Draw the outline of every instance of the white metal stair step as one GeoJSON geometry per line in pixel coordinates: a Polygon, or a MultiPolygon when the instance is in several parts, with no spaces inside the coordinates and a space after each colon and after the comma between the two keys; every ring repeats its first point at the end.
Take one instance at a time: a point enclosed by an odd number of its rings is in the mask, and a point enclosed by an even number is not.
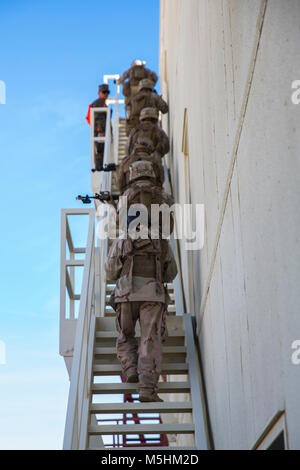
{"type": "MultiPolygon", "coordinates": [[[[171,304],[169,305],[173,305],[175,301],[175,294],[173,292],[169,293],[169,295],[171,300],[171,304]]],[[[106,301],[108,301],[109,300],[112,289],[108,292],[106,292],[106,301]]]]}
{"type": "MultiPolygon", "coordinates": [[[[105,311],[104,317],[107,318],[114,318],[116,315],[114,311],[112,310],[109,310],[105,311]]],[[[170,316],[174,316],[176,315],[176,311],[168,310],[167,315],[170,316]]]]}
{"type": "MultiPolygon", "coordinates": [[[[110,292],[115,288],[116,284],[115,282],[110,282],[112,283],[107,282],[106,289],[107,292],[110,292]]],[[[172,283],[168,283],[167,286],[168,291],[174,291],[174,287],[172,283]]]]}
{"type": "Polygon", "coordinates": [[[160,402],[138,403],[98,403],[90,405],[90,412],[97,414],[105,414],[136,413],[160,413],[158,412],[167,413],[180,413],[184,412],[188,413],[192,412],[192,403],[188,401],[189,402],[179,402],[172,401],[168,402],[160,402]]]}
{"type": "MultiPolygon", "coordinates": [[[[121,375],[122,373],[121,364],[95,364],[93,368],[93,372],[94,376],[108,376],[121,375]]],[[[164,375],[168,374],[172,374],[177,375],[175,374],[183,375],[188,373],[188,367],[187,363],[162,363],[162,370],[161,374],[164,375]]]]}
{"type": "Polygon", "coordinates": [[[189,423],[172,423],[168,424],[146,424],[112,425],[91,425],[87,428],[90,435],[95,435],[102,434],[100,435],[123,434],[186,434],[192,434],[194,431],[194,425],[189,423]]]}
{"type": "MultiPolygon", "coordinates": [[[[105,384],[92,384],[92,392],[95,394],[107,394],[114,393],[119,394],[136,393],[137,388],[137,384],[127,383],[107,383],[105,384]]],[[[190,387],[189,382],[158,382],[158,393],[190,393],[190,387]]]]}
{"type": "MultiPolygon", "coordinates": [[[[118,335],[118,331],[112,332],[104,331],[106,332],[97,332],[95,338],[96,346],[103,347],[116,347],[116,342],[118,335]]],[[[168,335],[163,344],[163,346],[185,346],[185,336],[184,332],[177,333],[175,329],[174,331],[169,331],[168,335]]],[[[135,336],[139,345],[141,336],[140,329],[137,330],[135,336]]]]}
{"type": "MultiPolygon", "coordinates": [[[[115,330],[115,319],[111,318],[97,317],[96,320],[96,330],[99,331],[111,331],[115,330]]],[[[173,317],[167,317],[166,319],[168,330],[168,331],[175,330],[180,330],[184,329],[184,323],[183,325],[184,316],[182,315],[177,315],[173,317]]]]}
{"type": "MultiPolygon", "coordinates": [[[[166,356],[174,355],[177,357],[181,357],[186,355],[186,347],[184,346],[163,346],[163,356],[168,357],[166,356]]],[[[116,356],[116,348],[114,347],[96,347],[94,351],[94,355],[97,356],[116,356]]]]}
{"type": "MultiPolygon", "coordinates": [[[[110,356],[106,355],[108,356],[96,356],[94,357],[94,361],[95,365],[105,365],[110,364],[115,365],[119,364],[119,359],[115,356],[110,356]]],[[[165,363],[165,364],[174,363],[179,364],[183,364],[187,363],[186,358],[186,356],[178,357],[180,356],[169,355],[171,356],[165,356],[163,359],[165,363]]]]}
{"type": "MultiPolygon", "coordinates": [[[[96,331],[96,340],[99,339],[103,339],[110,338],[114,339],[118,337],[119,333],[116,331],[96,331]]],[[[177,337],[179,338],[185,336],[185,331],[183,330],[172,330],[168,332],[169,337],[177,337]]],[[[136,328],[136,336],[138,339],[141,335],[141,333],[140,328],[136,328]]]]}
{"type": "MultiPolygon", "coordinates": [[[[168,305],[168,312],[170,312],[175,313],[176,311],[176,306],[175,304],[173,304],[168,305]]],[[[112,307],[108,305],[105,309],[105,313],[115,313],[115,312],[112,308],[112,307]]]]}

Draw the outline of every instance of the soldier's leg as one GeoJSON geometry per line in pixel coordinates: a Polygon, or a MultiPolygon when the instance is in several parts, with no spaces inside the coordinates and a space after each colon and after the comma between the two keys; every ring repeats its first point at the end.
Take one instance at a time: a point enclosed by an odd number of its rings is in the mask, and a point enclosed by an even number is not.
{"type": "Polygon", "coordinates": [[[158,401],[157,392],[158,388],[157,386],[162,367],[162,348],[164,325],[164,321],[165,307],[163,303],[157,302],[143,302],[140,309],[141,341],[139,353],[138,367],[139,379],[139,389],[141,401],[152,401],[150,397],[154,398],[154,401],[158,401]]]}
{"type": "Polygon", "coordinates": [[[95,155],[95,166],[96,170],[101,170],[103,166],[104,150],[104,143],[101,142],[96,144],[96,149],[97,151],[95,155]]]}
{"type": "Polygon", "coordinates": [[[121,364],[123,375],[130,381],[138,381],[137,371],[138,353],[138,343],[135,337],[135,328],[138,315],[138,310],[135,302],[126,302],[118,304],[117,310],[116,325],[119,334],[116,342],[117,356],[121,364]]]}
{"type": "Polygon", "coordinates": [[[130,91],[131,97],[132,97],[138,93],[139,91],[139,86],[138,84],[136,85],[132,85],[130,86],[131,90],[130,91]]]}

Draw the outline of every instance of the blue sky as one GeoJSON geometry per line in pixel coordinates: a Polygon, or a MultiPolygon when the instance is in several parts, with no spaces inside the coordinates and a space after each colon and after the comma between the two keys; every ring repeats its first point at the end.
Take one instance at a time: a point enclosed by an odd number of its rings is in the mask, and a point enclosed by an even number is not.
{"type": "Polygon", "coordinates": [[[6,83],[6,105],[0,104],[0,160],[2,229],[0,233],[1,241],[1,269],[0,340],[6,344],[6,365],[0,365],[0,449],[60,449],[62,444],[69,383],[63,359],[58,355],[59,321],[59,274],[60,208],[81,207],[75,199],[76,194],[90,192],[89,128],[85,121],[88,104],[97,98],[97,88],[104,74],[122,73],[135,58],[146,59],[148,67],[158,72],[159,0],[134,0],[109,2],[89,0],[42,0],[1,0],[0,5],[0,79],[6,83]]]}

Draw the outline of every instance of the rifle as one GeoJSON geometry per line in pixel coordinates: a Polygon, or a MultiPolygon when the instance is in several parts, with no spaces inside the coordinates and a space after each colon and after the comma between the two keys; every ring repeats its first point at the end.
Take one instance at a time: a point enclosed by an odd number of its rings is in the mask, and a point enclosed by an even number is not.
{"type": "Polygon", "coordinates": [[[98,170],[97,169],[93,169],[91,170],[92,172],[101,171],[108,172],[112,171],[116,171],[117,165],[114,163],[111,163],[107,164],[103,166],[98,170]]]}
{"type": "Polygon", "coordinates": [[[87,195],[85,196],[79,195],[75,198],[78,200],[80,200],[84,203],[82,204],[89,204],[93,201],[90,200],[94,199],[98,200],[102,202],[109,201],[110,201],[112,197],[113,200],[117,200],[119,199],[119,195],[115,194],[112,195],[109,191],[102,191],[99,193],[95,193],[95,196],[91,196],[87,195]]]}

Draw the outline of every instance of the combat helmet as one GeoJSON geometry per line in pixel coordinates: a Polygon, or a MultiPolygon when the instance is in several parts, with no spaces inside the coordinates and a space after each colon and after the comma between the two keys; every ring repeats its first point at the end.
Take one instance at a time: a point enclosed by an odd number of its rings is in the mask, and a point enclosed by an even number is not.
{"type": "Polygon", "coordinates": [[[148,107],[142,109],[140,115],[139,120],[142,121],[145,119],[149,118],[153,119],[158,120],[158,110],[155,108],[148,107]]]}
{"type": "Polygon", "coordinates": [[[140,80],[138,87],[138,90],[141,91],[143,89],[148,89],[153,90],[154,86],[154,82],[151,80],[147,78],[143,78],[145,79],[140,80]]]}
{"type": "Polygon", "coordinates": [[[130,183],[141,178],[150,178],[154,179],[156,178],[155,173],[153,168],[153,164],[149,161],[143,160],[138,160],[130,165],[129,170],[129,181],[130,183]]]}
{"type": "Polygon", "coordinates": [[[135,66],[142,66],[146,64],[146,62],[138,59],[137,59],[133,61],[131,65],[132,67],[135,66]]]}

